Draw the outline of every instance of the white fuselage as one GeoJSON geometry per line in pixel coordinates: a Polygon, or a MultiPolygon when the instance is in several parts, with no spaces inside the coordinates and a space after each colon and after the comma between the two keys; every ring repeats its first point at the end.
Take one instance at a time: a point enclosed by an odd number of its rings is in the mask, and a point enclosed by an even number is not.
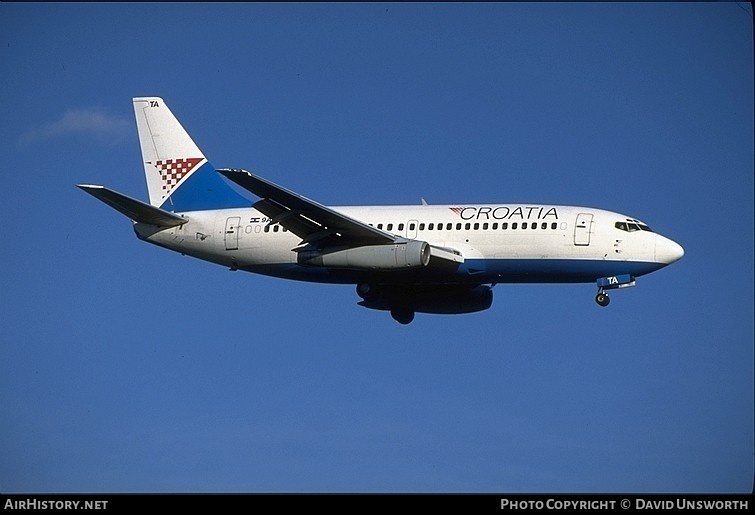
{"type": "Polygon", "coordinates": [[[590,282],[602,277],[624,274],[639,276],[652,272],[679,259],[684,251],[676,243],[652,231],[640,222],[624,215],[599,209],[569,206],[511,204],[507,205],[444,205],[335,207],[331,209],[384,231],[408,239],[424,241],[436,247],[453,249],[463,255],[463,263],[455,267],[429,267],[398,271],[380,272],[299,265],[296,249],[302,239],[253,208],[244,208],[189,212],[181,214],[190,221],[180,226],[159,230],[152,226],[136,224],[135,229],[140,238],[175,251],[236,269],[296,280],[354,284],[366,281],[443,284],[590,282]]]}

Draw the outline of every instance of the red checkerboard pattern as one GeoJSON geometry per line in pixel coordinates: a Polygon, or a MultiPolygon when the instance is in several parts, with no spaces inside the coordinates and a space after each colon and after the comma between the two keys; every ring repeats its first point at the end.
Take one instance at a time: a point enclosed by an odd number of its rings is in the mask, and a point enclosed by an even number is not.
{"type": "Polygon", "coordinates": [[[181,180],[184,176],[193,170],[203,158],[187,158],[183,159],[172,159],[157,161],[154,164],[161,176],[162,182],[162,190],[167,195],[181,180]]]}

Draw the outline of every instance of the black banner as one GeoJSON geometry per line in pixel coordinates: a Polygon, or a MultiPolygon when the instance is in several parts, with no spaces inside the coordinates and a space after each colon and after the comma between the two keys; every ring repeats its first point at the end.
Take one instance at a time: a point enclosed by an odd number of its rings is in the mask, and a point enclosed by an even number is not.
{"type": "Polygon", "coordinates": [[[686,511],[703,510],[746,511],[755,506],[752,494],[724,494],[720,495],[678,494],[479,494],[375,494],[307,493],[211,494],[36,494],[0,494],[0,505],[5,513],[29,511],[85,511],[114,512],[156,509],[199,509],[203,510],[265,508],[304,510],[315,508],[368,509],[422,509],[518,512],[531,510],[564,511],[623,511],[656,510],[686,511]]]}

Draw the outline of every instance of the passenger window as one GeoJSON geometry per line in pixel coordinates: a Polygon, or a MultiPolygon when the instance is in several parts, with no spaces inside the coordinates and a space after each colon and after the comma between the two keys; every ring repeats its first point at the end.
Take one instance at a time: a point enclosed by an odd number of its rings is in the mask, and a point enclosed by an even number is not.
{"type": "Polygon", "coordinates": [[[501,229],[503,230],[507,230],[508,228],[508,224],[509,223],[505,222],[501,224],[501,229]]]}
{"type": "MultiPolygon", "coordinates": [[[[425,225],[424,223],[420,223],[419,226],[419,230],[422,231],[425,229],[425,225]]],[[[412,225],[414,225],[413,223],[412,225]]],[[[412,227],[411,229],[413,229],[412,227]]]]}
{"type": "Polygon", "coordinates": [[[462,226],[462,224],[461,223],[457,223],[456,226],[456,230],[461,230],[462,226]]]}
{"type": "Polygon", "coordinates": [[[466,223],[465,226],[465,230],[470,230],[471,226],[471,224],[470,223],[466,223]]]}
{"type": "Polygon", "coordinates": [[[557,230],[558,224],[555,222],[553,222],[551,225],[551,229],[555,230],[556,228],[557,230]]]}
{"type": "Polygon", "coordinates": [[[516,230],[518,225],[515,221],[513,224],[512,222],[512,229],[515,230],[516,230]]]}
{"type": "Polygon", "coordinates": [[[480,224],[478,223],[474,223],[474,230],[479,230],[480,224]]]}
{"type": "Polygon", "coordinates": [[[482,230],[487,230],[489,226],[489,224],[488,223],[484,223],[482,228],[484,229],[482,230]]]}
{"type": "Polygon", "coordinates": [[[273,226],[273,232],[279,232],[279,227],[280,226],[277,225],[273,226]]]}
{"type": "Polygon", "coordinates": [[[447,223],[446,230],[451,231],[449,230],[453,230],[452,229],[453,224],[451,223],[447,223]]]}
{"type": "Polygon", "coordinates": [[[402,223],[398,225],[398,229],[399,231],[403,231],[404,229],[404,224],[402,223]]]}
{"type": "Polygon", "coordinates": [[[522,225],[522,229],[527,229],[527,222],[523,222],[522,225]]]}
{"type": "Polygon", "coordinates": [[[377,228],[381,230],[382,230],[383,226],[383,224],[381,223],[377,225],[377,228]]]}
{"type": "Polygon", "coordinates": [[[498,228],[498,223],[493,223],[492,226],[492,230],[497,230],[498,228]]]}
{"type": "Polygon", "coordinates": [[[413,223],[412,222],[409,226],[409,230],[413,231],[415,229],[416,225],[413,223]]]}
{"type": "Polygon", "coordinates": [[[393,225],[394,224],[390,223],[388,224],[387,225],[386,230],[391,231],[393,229],[393,225]]]}
{"type": "Polygon", "coordinates": [[[545,222],[543,222],[541,226],[541,229],[545,230],[546,228],[547,230],[547,223],[545,222]]]}

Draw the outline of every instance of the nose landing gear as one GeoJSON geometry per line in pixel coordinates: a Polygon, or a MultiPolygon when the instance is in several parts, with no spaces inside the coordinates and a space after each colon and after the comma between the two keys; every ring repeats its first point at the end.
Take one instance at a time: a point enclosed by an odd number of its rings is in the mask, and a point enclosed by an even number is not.
{"type": "Polygon", "coordinates": [[[636,282],[633,276],[626,274],[628,275],[624,275],[600,278],[597,280],[598,292],[595,299],[598,305],[605,307],[609,305],[610,299],[605,290],[626,288],[635,286],[636,282]]]}

